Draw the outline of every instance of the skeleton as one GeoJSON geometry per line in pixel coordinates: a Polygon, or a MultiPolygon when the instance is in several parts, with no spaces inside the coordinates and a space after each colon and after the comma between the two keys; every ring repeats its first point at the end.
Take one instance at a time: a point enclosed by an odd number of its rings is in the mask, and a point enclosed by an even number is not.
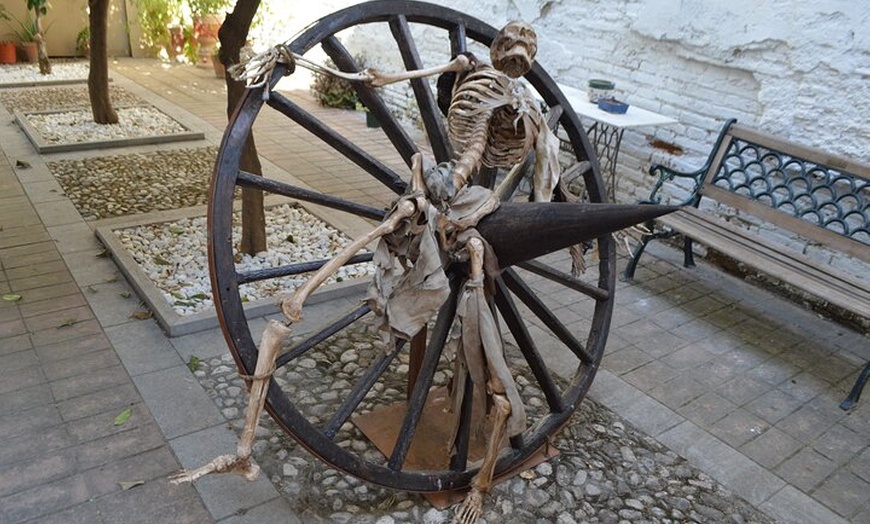
{"type": "MultiPolygon", "coordinates": [[[[253,87],[265,85],[275,64],[301,65],[374,87],[438,74],[439,106],[447,116],[448,136],[456,152],[454,161],[425,169],[420,153],[412,158],[412,179],[409,192],[402,196],[380,226],[348,246],[279,305],[289,325],[301,319],[302,308],[309,295],[358,251],[377,238],[381,240],[374,258],[384,266],[373,286],[371,304],[393,332],[408,339],[416,334],[447,296],[441,258],[433,260],[433,246],[455,260],[469,260],[469,277],[461,293],[458,314],[462,328],[462,363],[474,382],[484,387],[494,406],[493,427],[479,471],[472,480],[470,492],[455,516],[455,524],[473,524],[482,512],[483,497],[492,485],[495,465],[505,436],[513,436],[525,430],[525,410],[504,359],[500,336],[484,288],[484,276],[491,276],[497,266],[483,239],[473,229],[479,220],[496,209],[503,190],[494,192],[480,187],[466,187],[480,167],[513,168],[504,184],[510,185],[518,173],[517,166],[534,150],[536,154],[533,198],[537,201],[549,201],[559,178],[558,141],[548,127],[530,90],[518,79],[530,70],[537,48],[534,30],[522,22],[510,22],[498,33],[490,49],[492,67],[466,52],[442,66],[393,74],[370,69],[357,73],[345,73],[315,65],[281,45],[230,71],[253,87]],[[422,310],[389,312],[389,303],[414,291],[408,282],[425,281],[441,284],[434,292],[436,306],[419,306],[422,310]],[[393,270],[396,258],[406,271],[398,277],[393,270]]],[[[246,415],[246,423],[235,455],[222,455],[203,467],[172,477],[174,483],[193,481],[209,473],[235,472],[252,481],[259,469],[250,459],[253,439],[276,358],[291,329],[274,320],[268,324],[261,342],[246,415]]]]}

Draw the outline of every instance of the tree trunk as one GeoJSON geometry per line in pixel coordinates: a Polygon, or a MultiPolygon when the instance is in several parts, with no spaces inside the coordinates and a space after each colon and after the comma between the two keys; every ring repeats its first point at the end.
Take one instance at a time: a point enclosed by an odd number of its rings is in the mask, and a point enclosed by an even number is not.
{"type": "Polygon", "coordinates": [[[40,74],[45,75],[50,75],[52,72],[51,64],[48,57],[42,25],[42,16],[41,9],[37,8],[35,11],[35,25],[36,29],[35,40],[37,44],[38,63],[40,74]]]}
{"type": "Polygon", "coordinates": [[[109,0],[87,0],[90,12],[89,18],[90,48],[90,63],[88,79],[88,91],[94,122],[98,124],[118,124],[118,115],[112,106],[109,96],[107,45],[107,20],[109,0]]]}
{"type": "MultiPolygon", "coordinates": [[[[252,20],[260,4],[260,0],[238,0],[232,12],[227,15],[219,31],[220,50],[219,59],[226,69],[240,61],[240,51],[247,39],[252,20]]],[[[252,255],[267,249],[265,227],[263,191],[247,187],[242,189],[242,235],[240,251],[252,255]]],[[[240,159],[240,169],[258,175],[262,175],[262,169],[256,148],[252,131],[245,142],[240,159]]],[[[244,83],[236,81],[225,72],[228,96],[227,103],[227,114],[229,119],[245,92],[244,83]]]]}

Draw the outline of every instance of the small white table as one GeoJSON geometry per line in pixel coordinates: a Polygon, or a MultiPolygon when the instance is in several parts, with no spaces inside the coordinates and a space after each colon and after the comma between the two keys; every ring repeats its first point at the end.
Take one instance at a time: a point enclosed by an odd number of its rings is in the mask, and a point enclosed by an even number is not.
{"type": "Polygon", "coordinates": [[[596,104],[590,103],[586,91],[569,86],[558,84],[559,88],[566,97],[577,115],[594,121],[586,130],[591,142],[595,147],[601,166],[603,175],[609,175],[610,181],[608,192],[611,201],[615,201],[616,183],[616,165],[623,134],[625,129],[674,124],[678,120],[631,105],[625,114],[617,114],[609,113],[598,108],[596,104]]]}

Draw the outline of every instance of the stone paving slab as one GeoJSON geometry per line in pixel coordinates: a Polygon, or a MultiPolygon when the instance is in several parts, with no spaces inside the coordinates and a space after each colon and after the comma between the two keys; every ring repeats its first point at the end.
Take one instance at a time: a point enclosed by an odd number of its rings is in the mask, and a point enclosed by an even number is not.
{"type": "MultiPolygon", "coordinates": [[[[3,292],[22,296],[18,302],[0,302],[0,437],[0,522],[14,524],[21,522],[103,523],[114,522],[212,522],[195,489],[189,486],[168,490],[165,477],[181,467],[92,311],[57,248],[60,243],[71,254],[79,249],[70,242],[93,239],[82,237],[65,237],[63,242],[54,242],[32,208],[6,196],[22,192],[0,193],[0,225],[6,233],[0,243],[0,276],[3,292]],[[118,483],[141,479],[145,484],[125,492],[118,483]],[[115,419],[126,408],[132,409],[129,421],[116,426],[115,419]]],[[[5,180],[14,172],[6,157],[0,161],[0,176],[5,180]]],[[[2,129],[0,140],[6,151],[8,129],[2,129]]]]}

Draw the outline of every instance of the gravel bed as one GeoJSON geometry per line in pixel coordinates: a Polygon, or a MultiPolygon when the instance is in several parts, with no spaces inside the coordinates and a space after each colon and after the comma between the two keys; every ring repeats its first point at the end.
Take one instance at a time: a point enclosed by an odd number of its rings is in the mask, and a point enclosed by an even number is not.
{"type": "MultiPolygon", "coordinates": [[[[123,246],[138,264],[140,268],[162,293],[167,302],[180,315],[190,315],[213,307],[206,250],[207,244],[206,217],[200,217],[171,222],[146,225],[114,231],[123,246]]],[[[297,262],[330,258],[351,242],[350,238],[300,207],[285,204],[267,209],[266,226],[268,251],[259,253],[254,256],[238,254],[235,267],[240,272],[277,267],[297,262]]],[[[308,277],[304,274],[240,285],[240,294],[243,301],[277,297],[283,292],[292,291],[308,277]]],[[[344,267],[326,281],[330,283],[370,275],[373,267],[370,263],[344,267]]],[[[240,212],[233,216],[233,243],[237,247],[241,239],[240,212]]]]}
{"type": "MultiPolygon", "coordinates": [[[[89,94],[87,86],[76,85],[64,87],[55,87],[45,86],[38,89],[26,88],[7,89],[0,91],[0,104],[11,113],[15,111],[39,111],[80,108],[90,108],[89,94]]],[[[144,105],[145,101],[118,85],[109,85],[110,100],[115,108],[144,105]]]]}
{"type": "Polygon", "coordinates": [[[5,84],[34,83],[40,83],[62,81],[86,81],[89,73],[89,64],[86,62],[60,62],[52,60],[52,74],[48,75],[41,75],[37,64],[16,64],[0,65],[0,88],[5,84]]]}
{"type": "Polygon", "coordinates": [[[94,123],[90,109],[44,113],[24,113],[25,118],[47,144],[71,144],[165,135],[187,132],[189,130],[172,118],[153,107],[148,106],[116,108],[119,119],[118,124],[104,125],[94,123]]]}
{"type": "Polygon", "coordinates": [[[47,166],[84,219],[93,220],[125,215],[182,208],[206,204],[211,173],[218,151],[217,147],[204,147],[169,150],[47,162],[47,166]]]}
{"type": "MultiPolygon", "coordinates": [[[[570,422],[554,440],[560,455],[521,475],[495,486],[485,500],[484,513],[480,523],[663,523],[771,523],[771,519],[737,497],[653,439],[641,433],[607,409],[586,398],[570,422]]],[[[253,454],[264,473],[289,502],[303,521],[372,524],[417,523],[433,524],[451,522],[453,509],[435,509],[420,495],[379,488],[332,469],[310,455],[282,432],[268,416],[263,416],[253,454]]],[[[276,372],[275,380],[298,409],[315,425],[324,423],[382,348],[372,326],[360,321],[276,372]]],[[[239,378],[232,358],[228,355],[197,362],[194,374],[237,433],[241,430],[247,400],[245,383],[239,378]]],[[[402,352],[360,406],[359,413],[403,400],[408,362],[407,352],[402,352]]],[[[514,348],[508,348],[511,367],[532,421],[544,410],[543,396],[514,348]]],[[[349,448],[376,464],[385,459],[350,423],[344,424],[334,439],[338,447],[349,448]]],[[[450,376],[449,366],[443,364],[435,376],[435,384],[445,384],[450,376]]]]}

